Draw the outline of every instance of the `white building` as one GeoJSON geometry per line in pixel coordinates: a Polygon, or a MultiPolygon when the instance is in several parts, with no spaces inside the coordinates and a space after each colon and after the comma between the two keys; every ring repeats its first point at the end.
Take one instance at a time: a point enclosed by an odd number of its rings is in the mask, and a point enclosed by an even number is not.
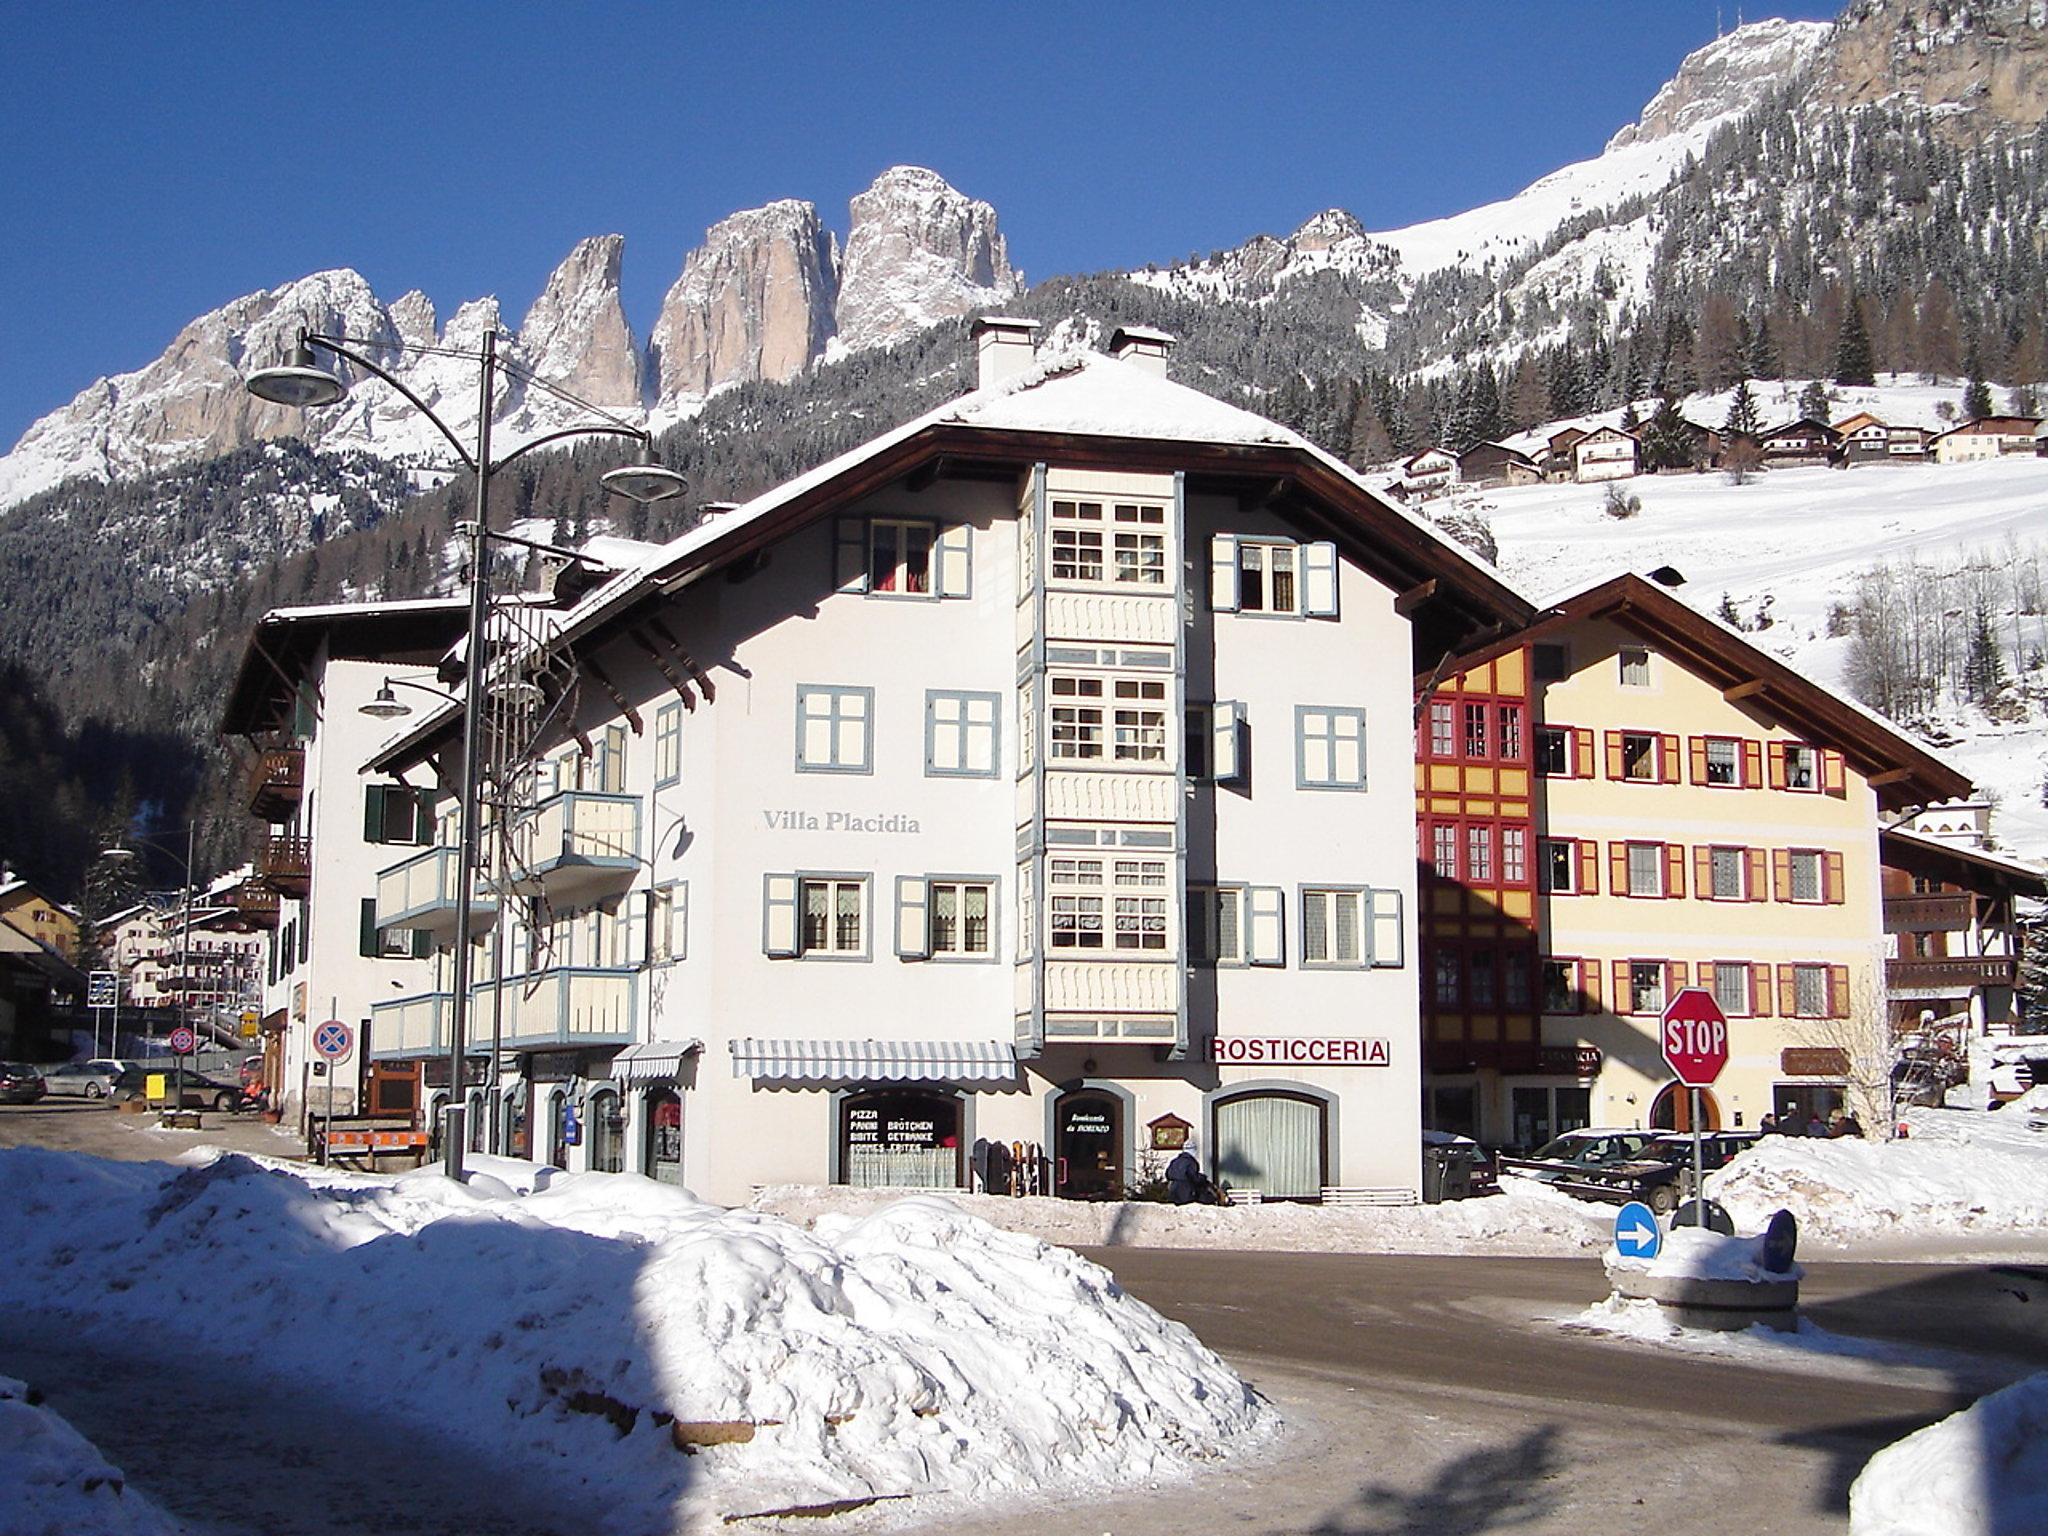
{"type": "MultiPolygon", "coordinates": [[[[469,1038],[506,1046],[496,1144],[576,1166],[649,1173],[731,1202],[776,1181],[1002,1187],[1013,1165],[1057,1194],[1101,1196],[1152,1177],[1190,1130],[1218,1179],[1278,1197],[1349,1187],[1410,1199],[1418,1188],[1420,1111],[1412,728],[1413,680],[1463,637],[1530,612],[1489,570],[1293,433],[1167,380],[1162,338],[1118,336],[1118,355],[1035,359],[1030,321],[979,324],[980,389],[702,525],[596,589],[562,618],[550,655],[579,678],[543,746],[544,777],[512,831],[501,988],[480,935],[469,1038]]],[[[436,991],[375,1006],[372,1055],[412,1063],[446,1052],[452,849],[389,862],[377,919],[437,940],[436,991]]],[[[371,772],[451,785],[461,713],[441,706],[369,757],[371,772]]],[[[526,666],[501,654],[499,682],[526,666]]]]}

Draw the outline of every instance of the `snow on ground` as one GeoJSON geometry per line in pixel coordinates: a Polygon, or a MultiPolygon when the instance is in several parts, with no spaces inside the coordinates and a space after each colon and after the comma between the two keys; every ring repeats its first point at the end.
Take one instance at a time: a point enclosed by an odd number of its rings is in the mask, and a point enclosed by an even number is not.
{"type": "Polygon", "coordinates": [[[1611,1245],[1602,1259],[1609,1276],[1622,1269],[1658,1277],[1769,1283],[1803,1278],[1803,1269],[1795,1264],[1785,1270],[1770,1270],[1765,1261],[1765,1238],[1761,1235],[1726,1235],[1698,1227],[1675,1227],[1668,1232],[1654,1260],[1624,1254],[1611,1245]]]}
{"type": "Polygon", "coordinates": [[[0,1505],[0,1536],[175,1536],[180,1528],[144,1497],[125,1486],[122,1474],[60,1416],[44,1407],[25,1383],[0,1375],[0,1505]]]}
{"type": "Polygon", "coordinates": [[[178,1164],[108,1162],[81,1155],[20,1147],[0,1153],[0,1303],[19,1313],[62,1312],[113,1337],[248,1352],[247,1366],[328,1386],[346,1400],[374,1400],[499,1461],[527,1462],[566,1492],[589,1488],[611,1531],[710,1529],[724,1516],[952,1491],[997,1498],[1172,1477],[1270,1434],[1277,1416],[1187,1330],[1126,1295],[1103,1268],[1031,1238],[999,1231],[943,1201],[908,1199],[862,1215],[821,1216],[808,1232],[768,1214],[720,1209],[654,1182],[493,1163],[468,1187],[427,1171],[394,1179],[317,1170],[238,1155],[192,1154],[178,1164]],[[238,1324],[227,1336],[205,1324],[231,1294],[238,1324]]]}
{"type": "Polygon", "coordinates": [[[1740,1231],[1757,1231],[1777,1209],[1789,1209],[1798,1220],[1802,1250],[1810,1243],[1853,1245],[1861,1240],[1965,1234],[1979,1236],[2038,1236],[2048,1224],[2048,1133],[2033,1128],[2023,1113],[1917,1109],[1905,1112],[1911,1135],[1896,1141],[1767,1136],[1724,1170],[1707,1176],[1707,1194],[1726,1208],[1740,1231]]]}
{"type": "Polygon", "coordinates": [[[1849,1491],[1851,1536],[2021,1536],[2048,1531],[2048,1373],[2041,1373],[1979,1400],[1975,1404],[1882,1450],[1870,1460],[1849,1491]]]}
{"type": "MultiPolygon", "coordinates": [[[[1428,1254],[1465,1252],[1516,1256],[1575,1255],[1596,1252],[1611,1240],[1614,1207],[1578,1201],[1529,1181],[1508,1180],[1502,1194],[1433,1206],[1355,1207],[1278,1203],[1222,1207],[1141,1202],[1082,1202],[1045,1198],[1014,1198],[946,1192],[944,1201],[1004,1229],[1068,1247],[1129,1247],[1428,1254]]],[[[864,1213],[884,1207],[893,1198],[889,1191],[785,1184],[762,1189],[750,1207],[806,1224],[844,1213],[864,1213]]]]}

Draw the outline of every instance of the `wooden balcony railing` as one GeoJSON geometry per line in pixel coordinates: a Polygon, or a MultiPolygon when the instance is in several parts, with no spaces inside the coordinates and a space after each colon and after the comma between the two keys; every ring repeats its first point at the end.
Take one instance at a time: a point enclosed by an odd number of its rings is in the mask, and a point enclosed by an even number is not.
{"type": "Polygon", "coordinates": [[[1974,898],[1967,894],[1916,894],[1888,896],[1883,901],[1883,926],[1886,933],[1915,932],[1955,932],[1968,930],[1974,914],[1974,898]]]}
{"type": "Polygon", "coordinates": [[[304,749],[296,747],[264,750],[252,765],[249,778],[249,802],[252,813],[275,824],[287,819],[302,798],[304,779],[304,749]]]}
{"type": "Polygon", "coordinates": [[[1886,961],[1886,985],[1892,991],[1948,989],[1965,990],[1980,986],[2012,986],[2016,978],[2016,961],[2007,955],[1986,957],[1945,957],[1918,959],[1892,959],[1886,961]]]}
{"type": "Polygon", "coordinates": [[[300,898],[309,894],[312,856],[311,840],[305,837],[277,836],[267,840],[258,851],[256,862],[257,876],[282,896],[300,898]]]}
{"type": "Polygon", "coordinates": [[[227,902],[233,907],[244,924],[253,928],[274,929],[279,922],[281,900],[278,891],[253,880],[248,880],[232,888],[227,894],[227,902]]]}

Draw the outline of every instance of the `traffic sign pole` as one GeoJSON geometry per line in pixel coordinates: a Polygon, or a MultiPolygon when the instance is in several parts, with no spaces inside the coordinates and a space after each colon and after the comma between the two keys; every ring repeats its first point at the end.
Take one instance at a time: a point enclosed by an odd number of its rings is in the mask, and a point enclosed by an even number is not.
{"type": "Polygon", "coordinates": [[[1696,1087],[1690,1090],[1691,1096],[1693,1143],[1693,1158],[1695,1178],[1695,1223],[1703,1232],[1707,1228],[1703,1181],[1702,1092],[1696,1087]]]}
{"type": "Polygon", "coordinates": [[[1715,1082],[1728,1060],[1728,1027],[1725,1013],[1708,989],[1690,987],[1679,990],[1663,1010],[1660,1031],[1661,1052],[1678,1082],[1689,1090],[1695,1183],[1695,1219],[1702,1228],[1706,1227],[1703,1158],[1703,1089],[1715,1082]]]}

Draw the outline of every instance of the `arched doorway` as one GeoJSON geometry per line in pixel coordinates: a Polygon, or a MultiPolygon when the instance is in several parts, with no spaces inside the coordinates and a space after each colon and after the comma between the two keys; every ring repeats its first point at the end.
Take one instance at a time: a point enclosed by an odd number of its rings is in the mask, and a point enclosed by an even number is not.
{"type": "Polygon", "coordinates": [[[601,1089],[593,1092],[589,1098],[587,1112],[588,1123],[589,1167],[594,1172],[617,1173],[624,1170],[624,1139],[625,1119],[622,1099],[615,1090],[601,1089]]]}
{"type": "MultiPolygon", "coordinates": [[[[1691,1091],[1673,1082],[1662,1089],[1653,1103],[1650,1118],[1651,1128],[1665,1131],[1690,1132],[1693,1128],[1690,1103],[1691,1091]]],[[[1701,1130],[1714,1131],[1722,1128],[1720,1111],[1711,1089],[1701,1089],[1702,1119],[1701,1130]]]]}
{"type": "Polygon", "coordinates": [[[524,1160],[532,1157],[532,1138],[529,1114],[529,1096],[527,1084],[516,1080],[505,1091],[501,1100],[502,1122],[501,1148],[504,1156],[524,1160]]]}
{"type": "Polygon", "coordinates": [[[1100,1089],[1070,1089],[1055,1102],[1053,1120],[1054,1194],[1076,1199],[1121,1199],[1124,1187],[1124,1105],[1117,1097],[1100,1089]]]}
{"type": "Polygon", "coordinates": [[[548,1091],[546,1098],[545,1127],[548,1162],[551,1166],[566,1170],[568,1165],[568,1116],[569,1098],[565,1088],[557,1087],[548,1091]]]}
{"type": "Polygon", "coordinates": [[[851,1093],[840,1101],[840,1163],[842,1182],[857,1187],[914,1188],[958,1188],[962,1179],[961,1102],[957,1095],[926,1090],[892,1089],[851,1093]]]}
{"type": "Polygon", "coordinates": [[[673,1088],[658,1087],[647,1090],[644,1101],[645,1117],[643,1173],[658,1182],[679,1186],[682,1182],[682,1109],[679,1093],[673,1088]]]}
{"type": "Polygon", "coordinates": [[[481,1153],[486,1151],[490,1128],[486,1097],[480,1092],[473,1092],[468,1095],[466,1112],[468,1151],[481,1153]]]}
{"type": "Polygon", "coordinates": [[[1239,1190],[1258,1190],[1265,1199],[1317,1199],[1328,1181],[1327,1106],[1307,1094],[1262,1090],[1220,1099],[1214,1105],[1214,1154],[1212,1175],[1218,1183],[1239,1190]]]}

